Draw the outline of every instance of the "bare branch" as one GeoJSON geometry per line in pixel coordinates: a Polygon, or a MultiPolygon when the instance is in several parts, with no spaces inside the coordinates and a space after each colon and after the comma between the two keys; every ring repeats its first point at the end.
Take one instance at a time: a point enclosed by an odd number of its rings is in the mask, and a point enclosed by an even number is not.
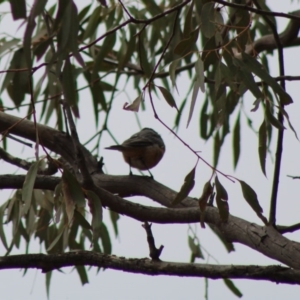
{"type": "Polygon", "coordinates": [[[202,264],[194,263],[181,263],[154,261],[147,259],[131,259],[92,252],[84,251],[73,252],[47,255],[43,254],[36,254],[14,255],[4,257],[0,257],[0,270],[11,269],[31,269],[29,268],[39,269],[43,272],[59,269],[64,267],[77,266],[83,265],[116,270],[134,273],[152,275],[156,276],[161,275],[195,277],[202,277],[214,279],[222,279],[226,278],[237,279],[241,279],[264,280],[278,283],[295,284],[300,284],[300,271],[280,266],[275,266],[223,265],[202,264]]]}

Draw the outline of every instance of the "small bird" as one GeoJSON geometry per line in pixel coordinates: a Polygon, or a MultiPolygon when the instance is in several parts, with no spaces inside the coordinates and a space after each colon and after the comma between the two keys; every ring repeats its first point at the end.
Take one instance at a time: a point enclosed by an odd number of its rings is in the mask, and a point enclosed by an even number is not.
{"type": "Polygon", "coordinates": [[[158,133],[152,129],[148,128],[144,128],[139,132],[133,135],[128,139],[124,141],[121,145],[116,145],[104,148],[110,150],[116,150],[122,152],[125,162],[129,163],[130,169],[130,174],[132,176],[131,167],[141,170],[148,170],[149,174],[153,179],[153,176],[149,170],[150,169],[157,165],[163,156],[165,151],[165,145],[162,139],[158,133]]]}

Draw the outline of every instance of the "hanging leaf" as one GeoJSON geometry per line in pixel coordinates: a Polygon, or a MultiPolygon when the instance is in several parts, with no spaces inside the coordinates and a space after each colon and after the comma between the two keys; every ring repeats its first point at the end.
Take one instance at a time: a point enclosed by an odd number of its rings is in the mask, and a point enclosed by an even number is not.
{"type": "Polygon", "coordinates": [[[118,223],[117,223],[120,218],[120,215],[116,212],[115,212],[112,210],[109,211],[110,215],[110,217],[114,230],[116,238],[117,236],[118,238],[118,223]]]}
{"type": "Polygon", "coordinates": [[[204,65],[202,60],[200,56],[199,56],[195,64],[195,68],[197,76],[197,77],[199,80],[199,87],[200,89],[204,94],[205,90],[205,80],[204,69],[204,65]]]}
{"type": "Polygon", "coordinates": [[[193,263],[195,260],[195,258],[199,258],[204,259],[204,256],[201,250],[200,244],[199,243],[197,239],[193,238],[190,236],[188,236],[188,241],[189,247],[191,251],[191,258],[190,262],[193,263]]]}
{"type": "Polygon", "coordinates": [[[204,224],[205,215],[205,211],[208,201],[210,197],[213,192],[213,188],[211,185],[210,181],[206,182],[203,188],[203,191],[201,196],[199,199],[199,205],[201,214],[200,215],[200,223],[202,228],[205,228],[205,222],[204,224]]]}
{"type": "Polygon", "coordinates": [[[97,194],[96,194],[92,191],[86,191],[87,199],[88,197],[88,202],[92,216],[92,223],[93,237],[93,241],[97,241],[101,234],[102,219],[103,217],[102,208],[102,204],[97,194]]]}
{"type": "Polygon", "coordinates": [[[105,254],[111,254],[112,252],[112,247],[110,238],[109,233],[107,229],[107,228],[104,223],[102,223],[101,230],[101,240],[103,248],[105,254]]]}
{"type": "Polygon", "coordinates": [[[282,130],[285,129],[285,128],[281,122],[276,118],[273,115],[270,109],[270,106],[268,104],[266,105],[265,114],[267,119],[272,125],[278,129],[282,130]]]}
{"type": "Polygon", "coordinates": [[[251,72],[252,72],[262,79],[266,84],[270,85],[274,92],[278,94],[280,98],[281,102],[281,104],[286,105],[293,103],[293,101],[290,95],[286,93],[274,78],[270,76],[270,75],[258,61],[253,57],[243,52],[242,55],[242,60],[245,65],[246,68],[251,72]]]}
{"type": "Polygon", "coordinates": [[[191,120],[193,114],[196,101],[200,86],[200,80],[197,78],[194,83],[194,86],[192,96],[190,108],[187,124],[187,128],[188,127],[191,120]]]}
{"type": "Polygon", "coordinates": [[[33,189],[36,178],[37,172],[39,167],[40,161],[35,161],[37,162],[32,163],[25,178],[25,179],[22,190],[22,201],[24,204],[23,208],[22,209],[22,216],[26,215],[30,208],[31,204],[33,189]]]}
{"type": "Polygon", "coordinates": [[[75,267],[79,275],[81,282],[82,286],[83,285],[87,283],[89,283],[88,278],[87,272],[86,271],[85,266],[81,266],[77,265],[75,267]]]}
{"type": "Polygon", "coordinates": [[[265,225],[269,224],[268,223],[267,219],[262,215],[263,210],[259,203],[257,196],[257,195],[253,189],[245,182],[241,180],[239,180],[240,184],[241,184],[242,192],[244,197],[247,202],[256,213],[260,219],[264,222],[265,225]]]}
{"type": "Polygon", "coordinates": [[[195,175],[195,168],[197,167],[194,167],[186,176],[184,180],[184,182],[179,192],[176,196],[172,203],[173,206],[180,203],[183,200],[187,197],[189,193],[193,188],[195,183],[194,179],[195,175]]]}
{"type": "Polygon", "coordinates": [[[173,87],[175,87],[177,90],[176,83],[176,70],[178,65],[180,61],[180,59],[178,59],[174,61],[170,64],[169,71],[170,77],[173,87]]]}
{"type": "Polygon", "coordinates": [[[208,2],[203,5],[201,13],[201,19],[202,23],[201,26],[201,30],[203,33],[205,37],[210,38],[214,36],[216,31],[216,26],[214,21],[215,17],[215,15],[214,2],[208,2]]]}
{"type": "Polygon", "coordinates": [[[178,109],[175,101],[172,94],[168,91],[168,90],[161,86],[157,86],[163,95],[168,104],[173,108],[174,106],[178,112],[178,109]]]}
{"type": "Polygon", "coordinates": [[[264,119],[259,129],[259,134],[258,132],[259,137],[258,142],[258,150],[260,163],[261,169],[264,175],[266,176],[266,172],[265,168],[267,151],[267,132],[266,123],[264,119]]]}
{"type": "Polygon", "coordinates": [[[196,42],[198,38],[199,31],[198,27],[197,29],[190,33],[190,37],[185,39],[184,39],[177,44],[174,50],[174,53],[182,57],[183,56],[191,51],[195,45],[196,42]]]}
{"type": "Polygon", "coordinates": [[[84,207],[85,205],[85,200],[83,192],[80,185],[76,179],[68,170],[64,169],[62,179],[62,189],[64,197],[65,204],[67,216],[68,216],[68,222],[70,225],[73,219],[75,206],[76,207],[84,207]]]}
{"type": "Polygon", "coordinates": [[[47,299],[49,300],[50,298],[50,284],[52,275],[52,271],[48,271],[50,272],[46,272],[45,277],[46,275],[45,279],[46,277],[46,289],[47,299]]]}
{"type": "Polygon", "coordinates": [[[219,212],[220,217],[223,222],[227,222],[229,215],[228,196],[227,192],[220,182],[219,181],[217,176],[215,177],[216,193],[216,200],[219,212]]]}
{"type": "Polygon", "coordinates": [[[228,252],[229,253],[233,251],[235,251],[234,245],[233,243],[228,241],[225,236],[221,233],[219,229],[214,226],[210,226],[210,224],[208,224],[209,228],[213,231],[223,244],[226,249],[228,252]]]}
{"type": "Polygon", "coordinates": [[[229,278],[225,278],[223,279],[226,286],[231,290],[233,294],[239,298],[241,298],[243,295],[240,291],[235,285],[232,280],[228,279],[229,278]]]}
{"type": "Polygon", "coordinates": [[[237,165],[240,155],[240,146],[241,142],[240,137],[240,114],[239,112],[233,131],[233,151],[234,165],[234,169],[236,169],[237,165]]]}

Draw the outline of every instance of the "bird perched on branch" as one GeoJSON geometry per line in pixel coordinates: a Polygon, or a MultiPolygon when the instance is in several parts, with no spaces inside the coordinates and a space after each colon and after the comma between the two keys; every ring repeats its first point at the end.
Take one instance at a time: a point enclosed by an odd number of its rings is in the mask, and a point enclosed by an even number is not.
{"type": "Polygon", "coordinates": [[[130,175],[132,175],[131,168],[135,168],[141,170],[147,170],[152,178],[154,178],[149,170],[150,169],[157,165],[163,156],[165,151],[165,145],[162,139],[158,133],[152,129],[148,128],[144,128],[139,132],[133,135],[128,139],[124,141],[121,145],[116,145],[104,148],[110,150],[116,150],[122,152],[125,162],[129,163],[130,169],[130,175]]]}

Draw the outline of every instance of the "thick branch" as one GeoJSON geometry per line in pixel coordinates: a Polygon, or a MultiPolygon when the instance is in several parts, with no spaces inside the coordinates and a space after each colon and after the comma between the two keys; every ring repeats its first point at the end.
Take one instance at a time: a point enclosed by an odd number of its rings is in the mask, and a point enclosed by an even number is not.
{"type": "Polygon", "coordinates": [[[144,274],[156,276],[159,275],[180,276],[193,277],[202,277],[214,279],[221,279],[225,278],[238,279],[264,280],[278,283],[295,284],[300,284],[300,271],[280,266],[246,266],[218,265],[190,263],[176,263],[170,262],[154,261],[147,259],[127,259],[123,257],[112,256],[93,252],[82,251],[59,254],[51,254],[53,255],[37,254],[13,255],[0,258],[0,269],[11,269],[30,268],[39,269],[45,272],[66,267],[79,265],[92,266],[140,274],[144,274]]]}
{"type": "MultiPolygon", "coordinates": [[[[199,222],[200,213],[197,200],[189,198],[182,202],[182,209],[174,208],[158,208],[148,207],[132,203],[120,197],[121,196],[141,195],[149,198],[167,207],[171,207],[171,203],[177,194],[176,192],[155,181],[148,178],[137,176],[112,176],[96,173],[92,175],[94,183],[93,191],[97,193],[102,202],[102,204],[117,212],[128,216],[140,221],[144,221],[162,223],[176,223],[199,222]]],[[[224,223],[220,221],[218,210],[212,207],[208,207],[205,214],[205,222],[212,224],[223,234],[224,238],[230,242],[237,242],[247,246],[267,256],[296,269],[300,269],[300,244],[289,240],[283,236],[272,227],[260,226],[230,215],[228,222],[224,223]]],[[[70,148],[70,138],[64,134],[46,126],[38,125],[42,137],[40,141],[47,147],[54,151],[57,150],[62,154],[71,155],[65,150],[70,148]],[[55,145],[56,141],[60,145],[55,145]],[[47,139],[43,138],[47,135],[47,139]]],[[[20,119],[0,112],[0,130],[5,130],[9,128],[11,133],[19,135],[26,138],[35,140],[35,133],[33,123],[27,120],[22,121],[22,127],[18,123],[20,119]]]]}
{"type": "MultiPolygon", "coordinates": [[[[72,165],[75,159],[75,153],[72,141],[70,137],[64,133],[47,126],[39,124],[37,124],[40,144],[44,146],[50,150],[60,155],[68,162],[72,165]]],[[[6,135],[8,133],[20,136],[31,141],[35,142],[36,138],[36,131],[34,123],[26,119],[21,119],[17,117],[1,112],[0,113],[0,134],[6,135]]],[[[95,158],[82,146],[82,150],[85,156],[88,167],[91,173],[97,168],[97,163],[95,158]]]]}

